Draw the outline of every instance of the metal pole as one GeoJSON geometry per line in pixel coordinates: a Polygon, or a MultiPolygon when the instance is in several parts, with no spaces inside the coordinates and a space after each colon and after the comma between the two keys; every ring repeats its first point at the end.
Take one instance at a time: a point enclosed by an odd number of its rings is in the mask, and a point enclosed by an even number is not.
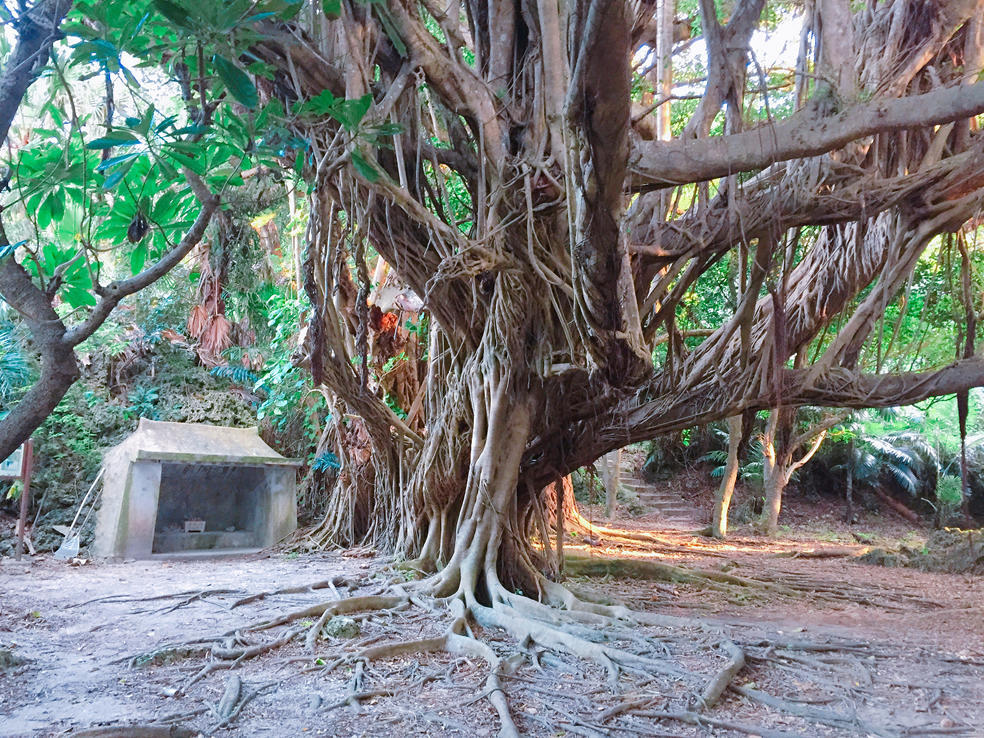
{"type": "Polygon", "coordinates": [[[21,474],[22,486],[18,525],[18,535],[15,552],[15,559],[21,561],[23,551],[30,492],[30,482],[33,463],[33,440],[29,438],[25,445],[22,460],[21,474]]]}

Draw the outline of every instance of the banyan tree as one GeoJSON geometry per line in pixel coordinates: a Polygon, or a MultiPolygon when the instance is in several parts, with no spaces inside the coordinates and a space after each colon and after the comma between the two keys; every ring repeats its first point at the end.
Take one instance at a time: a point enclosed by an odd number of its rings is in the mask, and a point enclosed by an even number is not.
{"type": "MultiPolygon", "coordinates": [[[[984,200],[984,81],[984,2],[980,0],[840,0],[699,2],[693,18],[667,0],[332,0],[310,4],[282,1],[240,4],[249,29],[232,33],[237,58],[217,70],[231,93],[254,83],[260,99],[281,101],[285,128],[303,144],[295,164],[310,198],[302,285],[314,308],[306,326],[305,361],[333,416],[322,447],[340,462],[326,517],[309,539],[319,544],[367,544],[411,562],[421,577],[386,594],[345,600],[263,624],[265,628],[306,617],[363,609],[442,603],[456,616],[445,637],[365,651],[367,657],[443,648],[500,663],[489,646],[469,637],[468,622],[503,628],[521,643],[563,649],[610,668],[678,674],[675,668],[593,640],[589,629],[636,616],[623,608],[585,603],[551,578],[555,510],[570,503],[560,479],[611,450],[663,433],[771,407],[889,407],[984,385],[984,361],[974,355],[975,296],[965,289],[966,323],[960,361],[901,374],[868,356],[872,333],[930,243],[976,227],[984,200]],[[713,330],[689,331],[679,325],[689,295],[726,258],[736,265],[739,289],[733,310],[713,330]],[[760,29],[798,20],[802,31],[789,68],[762,69],[760,29]],[[409,333],[378,300],[381,281],[400,290],[415,317],[409,333]],[[704,55],[695,79],[673,71],[685,53],[704,55]]],[[[188,1],[152,2],[190,38],[208,26],[208,10],[188,1]]],[[[495,668],[486,695],[514,734],[495,668]]],[[[199,85],[184,66],[191,101],[199,85]]],[[[165,58],[174,70],[196,58],[165,58]]],[[[215,32],[207,43],[229,43],[215,32]]],[[[198,73],[206,66],[199,42],[198,73]]]]}
{"type": "Polygon", "coordinates": [[[431,593],[510,608],[516,592],[562,605],[556,586],[544,579],[549,535],[556,480],[612,449],[662,433],[758,409],[809,404],[848,407],[899,405],[984,384],[984,362],[974,358],[905,375],[877,371],[861,360],[867,339],[932,239],[962,230],[980,211],[984,181],[984,142],[975,117],[983,110],[981,2],[873,2],[856,11],[846,1],[822,0],[784,9],[804,19],[786,114],[769,111],[768,80],[755,64],[752,35],[765,21],[763,0],[740,0],[723,13],[708,1],[699,5],[708,76],[691,115],[674,133],[663,110],[680,89],[672,84],[673,13],[656,2],[343,2],[335,12],[283,27],[253,51],[278,73],[260,88],[297,106],[296,128],[310,141],[306,171],[311,186],[305,287],[315,308],[307,335],[311,373],[331,399],[338,426],[330,445],[343,462],[328,514],[313,538],[345,545],[367,541],[413,560],[428,573],[431,593]],[[402,397],[403,411],[418,403],[410,425],[395,414],[369,370],[380,347],[370,316],[373,252],[421,302],[431,326],[425,343],[412,351],[422,395],[402,397]],[[679,306],[703,274],[731,252],[738,253],[742,289],[734,314],[696,343],[677,327],[679,306]],[[345,439],[355,437],[362,452],[347,459],[345,439]],[[823,351],[801,352],[824,332],[823,351]],[[646,95],[633,90],[639,78],[652,82],[646,95]]]}

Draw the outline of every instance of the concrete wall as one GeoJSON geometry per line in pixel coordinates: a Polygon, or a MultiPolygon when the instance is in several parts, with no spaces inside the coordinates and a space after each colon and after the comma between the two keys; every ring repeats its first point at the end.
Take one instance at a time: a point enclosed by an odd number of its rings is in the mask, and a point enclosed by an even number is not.
{"type": "Polygon", "coordinates": [[[212,548],[261,547],[272,545],[296,530],[295,470],[289,466],[216,465],[141,460],[117,466],[112,483],[109,466],[92,554],[102,557],[149,558],[152,554],[212,548]],[[202,517],[211,535],[183,534],[183,520],[202,517]],[[233,534],[221,535],[227,527],[235,527],[233,534]],[[173,529],[182,525],[181,535],[173,529]],[[155,547],[155,533],[160,539],[155,547]]]}
{"type": "Polygon", "coordinates": [[[267,495],[268,505],[261,546],[270,546],[285,538],[297,528],[296,502],[296,479],[294,467],[268,467],[266,479],[267,483],[267,495]]]}

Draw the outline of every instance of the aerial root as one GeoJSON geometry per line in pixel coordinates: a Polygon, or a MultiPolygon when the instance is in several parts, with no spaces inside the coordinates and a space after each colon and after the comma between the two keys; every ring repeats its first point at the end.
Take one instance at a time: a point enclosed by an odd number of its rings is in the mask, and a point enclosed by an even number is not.
{"type": "Polygon", "coordinates": [[[805,596],[819,601],[877,606],[882,609],[905,609],[900,605],[916,605],[934,609],[942,607],[941,603],[884,588],[873,593],[870,587],[861,587],[844,581],[836,584],[807,575],[775,573],[768,577],[757,578],[745,577],[721,571],[683,567],[661,562],[648,560],[568,554],[565,558],[565,570],[566,574],[596,577],[607,576],[669,582],[679,584],[692,584],[728,594],[738,592],[760,591],[792,598],[805,596]]]}
{"type": "Polygon", "coordinates": [[[328,618],[335,616],[363,611],[393,611],[404,608],[409,604],[409,598],[405,595],[386,596],[382,595],[367,595],[347,598],[323,603],[292,612],[271,620],[259,622],[246,627],[243,631],[258,631],[265,630],[288,624],[298,620],[320,617],[329,612],[328,618]]]}
{"type": "Polygon", "coordinates": [[[267,682],[247,692],[242,695],[242,685],[238,677],[234,676],[230,678],[222,698],[214,710],[220,719],[217,723],[205,731],[205,735],[211,735],[232,723],[249,703],[258,696],[272,688],[281,684],[285,680],[275,680],[267,682]]]}
{"type": "Polygon", "coordinates": [[[565,570],[571,574],[589,576],[607,576],[657,580],[678,583],[692,583],[723,591],[730,591],[735,587],[763,589],[778,594],[790,596],[797,594],[794,589],[773,582],[742,577],[718,571],[699,570],[658,562],[635,559],[568,555],[565,559],[565,570]]]}
{"type": "Polygon", "coordinates": [[[689,677],[689,673],[651,658],[636,655],[628,651],[588,640],[571,632],[570,628],[563,628],[559,622],[547,623],[523,614],[511,606],[503,603],[496,603],[492,608],[474,604],[470,610],[478,622],[485,627],[499,627],[520,643],[534,643],[551,650],[568,653],[600,665],[606,669],[611,684],[616,685],[621,669],[644,675],[658,673],[679,678],[689,677]]]}
{"type": "Polygon", "coordinates": [[[132,723],[130,724],[103,727],[75,732],[72,734],[80,738],[193,738],[199,732],[178,726],[149,723],[132,723]]]}

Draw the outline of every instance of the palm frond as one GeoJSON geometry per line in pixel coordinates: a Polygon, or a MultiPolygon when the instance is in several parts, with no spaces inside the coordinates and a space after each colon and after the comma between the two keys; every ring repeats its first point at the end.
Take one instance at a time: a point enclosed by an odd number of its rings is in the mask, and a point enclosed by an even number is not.
{"type": "Polygon", "coordinates": [[[904,449],[896,446],[891,442],[881,438],[871,437],[866,437],[864,443],[868,445],[875,454],[891,461],[908,467],[913,465],[915,461],[914,457],[904,449]]]}
{"type": "Polygon", "coordinates": [[[0,401],[8,400],[16,391],[27,384],[30,378],[30,368],[23,350],[23,346],[17,333],[16,327],[10,323],[0,324],[0,401]]]}
{"type": "Polygon", "coordinates": [[[229,364],[231,365],[216,366],[209,370],[209,373],[217,377],[227,379],[237,384],[248,387],[254,387],[260,378],[257,374],[243,366],[229,364]]]}
{"type": "Polygon", "coordinates": [[[701,462],[706,462],[718,464],[726,464],[728,455],[727,451],[718,449],[719,450],[711,450],[697,459],[701,462]]]}
{"type": "Polygon", "coordinates": [[[893,478],[902,490],[911,496],[915,496],[918,488],[918,480],[910,469],[894,464],[888,464],[886,467],[893,478]]]}

